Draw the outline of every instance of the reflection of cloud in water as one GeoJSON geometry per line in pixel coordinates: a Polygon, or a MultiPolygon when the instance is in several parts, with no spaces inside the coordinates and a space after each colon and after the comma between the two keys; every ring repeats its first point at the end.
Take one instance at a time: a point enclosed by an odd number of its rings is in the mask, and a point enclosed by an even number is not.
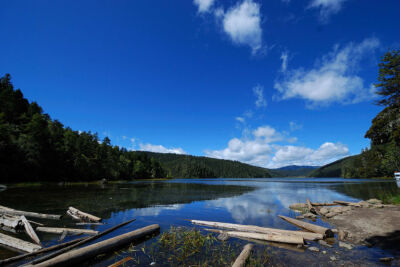
{"type": "Polygon", "coordinates": [[[275,183],[265,183],[264,187],[237,197],[220,199],[208,201],[208,205],[213,207],[226,209],[231,215],[235,222],[240,223],[262,223],[262,225],[268,225],[272,226],[281,223],[280,219],[276,216],[280,214],[285,215],[290,213],[288,206],[293,203],[305,202],[307,198],[315,202],[327,202],[339,199],[350,199],[343,195],[327,188],[326,185],[306,183],[275,183]]]}
{"type": "Polygon", "coordinates": [[[178,210],[180,209],[185,205],[181,204],[173,204],[175,205],[159,206],[149,207],[145,208],[137,209],[134,211],[134,215],[139,216],[157,216],[164,210],[178,210]]]}

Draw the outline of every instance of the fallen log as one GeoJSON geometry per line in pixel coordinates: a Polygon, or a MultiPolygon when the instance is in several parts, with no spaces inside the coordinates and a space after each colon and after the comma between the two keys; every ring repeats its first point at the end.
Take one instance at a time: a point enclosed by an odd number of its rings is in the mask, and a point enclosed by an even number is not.
{"type": "Polygon", "coordinates": [[[316,210],[312,205],[309,199],[307,199],[306,202],[308,208],[310,212],[314,214],[318,214],[316,210]]]}
{"type": "Polygon", "coordinates": [[[108,267],[117,267],[123,265],[125,266],[125,263],[134,259],[131,257],[127,257],[119,261],[114,263],[114,264],[109,265],[108,267]]]}
{"type": "Polygon", "coordinates": [[[204,229],[207,231],[218,233],[224,233],[231,237],[256,239],[274,242],[284,243],[291,244],[299,244],[304,245],[304,239],[300,236],[293,236],[281,234],[267,234],[259,233],[245,232],[231,231],[227,231],[212,229],[204,229]]]}
{"type": "Polygon", "coordinates": [[[305,222],[295,219],[284,216],[279,215],[280,218],[294,225],[312,232],[321,234],[325,237],[333,237],[333,233],[332,230],[327,228],[309,223],[305,222]]]}
{"type": "Polygon", "coordinates": [[[21,228],[23,224],[20,217],[4,214],[0,216],[0,226],[5,226],[9,228],[16,229],[21,228]]]}
{"type": "Polygon", "coordinates": [[[265,246],[270,246],[278,248],[290,250],[296,252],[305,252],[305,247],[303,246],[299,246],[296,244],[291,244],[283,243],[273,242],[262,240],[247,238],[242,237],[240,238],[238,237],[239,239],[254,243],[256,243],[265,246]]]}
{"type": "Polygon", "coordinates": [[[245,225],[226,223],[206,221],[196,220],[190,220],[193,224],[218,228],[238,230],[244,232],[251,232],[269,234],[280,234],[294,236],[300,236],[305,240],[314,241],[319,239],[323,239],[323,235],[318,233],[313,233],[301,231],[281,230],[283,229],[269,228],[250,225],[245,225]]]}
{"type": "Polygon", "coordinates": [[[137,219],[132,219],[130,220],[117,225],[97,234],[97,235],[86,238],[76,243],[70,245],[59,250],[44,256],[40,258],[36,259],[29,263],[29,264],[33,264],[33,265],[47,260],[53,258],[74,248],[85,244],[89,242],[99,238],[115,230],[132,222],[136,220],[137,219]]]}
{"type": "Polygon", "coordinates": [[[356,204],[356,203],[344,201],[335,200],[334,202],[333,200],[334,203],[347,206],[354,204],[356,204]]]}
{"type": "Polygon", "coordinates": [[[44,224],[40,223],[30,220],[28,220],[29,223],[41,226],[44,226],[44,224]]]}
{"type": "Polygon", "coordinates": [[[318,203],[312,202],[312,204],[311,202],[312,206],[336,206],[339,204],[333,203],[318,203]]]}
{"type": "Polygon", "coordinates": [[[67,234],[83,234],[94,235],[98,234],[98,231],[86,229],[82,229],[64,228],[46,227],[37,227],[36,230],[40,232],[52,233],[57,234],[62,234],[65,232],[67,232],[67,234]]]}
{"type": "Polygon", "coordinates": [[[27,217],[41,218],[46,219],[51,219],[58,220],[62,218],[62,216],[61,215],[43,214],[39,213],[31,212],[16,210],[7,207],[1,206],[0,207],[0,214],[19,215],[23,215],[27,217]]]}
{"type": "Polygon", "coordinates": [[[81,221],[81,218],[80,218],[72,213],[70,210],[67,210],[66,214],[67,212],[67,216],[68,215],[72,217],[72,219],[76,220],[81,221]]]}
{"type": "Polygon", "coordinates": [[[24,215],[23,215],[20,217],[25,229],[25,231],[27,234],[36,244],[41,245],[40,239],[38,237],[36,233],[24,215]]]}
{"type": "Polygon", "coordinates": [[[8,259],[0,260],[0,266],[4,266],[3,265],[12,263],[18,261],[44,253],[59,249],[72,245],[81,241],[88,238],[89,237],[85,237],[77,239],[71,241],[45,248],[29,253],[24,254],[9,258],[8,259]]]}
{"type": "Polygon", "coordinates": [[[78,217],[83,220],[87,220],[96,222],[100,222],[102,219],[93,215],[83,212],[73,207],[69,207],[69,209],[70,213],[77,217],[78,217]]]}
{"type": "Polygon", "coordinates": [[[252,244],[248,244],[246,245],[245,245],[242,251],[235,261],[232,267],[244,267],[246,264],[247,259],[250,257],[252,249],[253,249],[253,245],[252,244]]]}
{"type": "Polygon", "coordinates": [[[123,246],[128,244],[134,241],[145,237],[152,234],[157,231],[159,231],[160,227],[157,223],[149,226],[145,227],[111,238],[105,240],[91,245],[64,253],[56,257],[40,263],[33,265],[27,265],[30,266],[40,267],[49,266],[59,266],[68,264],[69,265],[76,265],[81,262],[89,259],[97,255],[105,253],[123,246]]]}
{"type": "Polygon", "coordinates": [[[0,233],[0,244],[4,245],[7,247],[15,248],[16,249],[27,252],[32,252],[41,249],[41,246],[35,244],[19,239],[3,234],[0,233]]]}
{"type": "Polygon", "coordinates": [[[74,224],[78,226],[87,225],[104,225],[104,223],[97,223],[85,222],[82,222],[74,224]]]}

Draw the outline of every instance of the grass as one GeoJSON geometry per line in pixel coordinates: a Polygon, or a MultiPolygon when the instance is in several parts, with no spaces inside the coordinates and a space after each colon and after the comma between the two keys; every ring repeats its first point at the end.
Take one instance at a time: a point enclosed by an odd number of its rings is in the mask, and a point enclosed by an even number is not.
{"type": "Polygon", "coordinates": [[[378,199],[382,200],[384,204],[391,204],[400,205],[400,193],[386,193],[378,196],[378,199]]]}

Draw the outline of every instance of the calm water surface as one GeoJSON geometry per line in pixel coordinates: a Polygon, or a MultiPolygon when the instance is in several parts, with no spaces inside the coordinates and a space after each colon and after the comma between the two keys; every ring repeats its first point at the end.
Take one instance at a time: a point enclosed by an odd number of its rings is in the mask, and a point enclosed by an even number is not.
{"type": "MultiPolygon", "coordinates": [[[[277,215],[284,215],[294,217],[295,213],[288,208],[291,203],[304,202],[308,198],[314,202],[327,202],[335,200],[356,201],[372,198],[384,194],[400,192],[394,181],[335,179],[328,178],[320,179],[313,178],[295,179],[177,179],[165,181],[146,181],[118,184],[108,184],[103,186],[90,184],[76,185],[48,185],[24,187],[11,187],[0,193],[0,203],[5,206],[28,211],[57,214],[64,214],[70,205],[103,218],[106,225],[87,227],[101,231],[132,218],[136,218],[135,222],[116,231],[104,238],[107,238],[151,224],[158,223],[161,227],[161,231],[166,231],[172,226],[182,226],[193,227],[186,219],[195,219],[237,223],[296,230],[298,229],[278,218],[277,215]]],[[[352,262],[359,262],[363,265],[379,265],[378,257],[400,255],[397,251],[383,251],[378,248],[370,249],[358,247],[351,251],[343,251],[340,257],[352,262]]],[[[277,248],[276,253],[282,261],[282,265],[301,265],[297,259],[300,255],[308,260],[311,252],[300,253],[277,248]]],[[[66,217],[61,221],[38,220],[49,226],[76,227],[70,218],[66,217]]],[[[59,235],[38,233],[45,246],[57,244],[59,235]]],[[[124,256],[109,255],[92,264],[105,266],[124,256]]],[[[314,265],[330,265],[323,259],[329,256],[320,254],[312,254],[314,265]]],[[[16,254],[0,247],[0,258],[6,258],[16,254]]],[[[329,225],[325,222],[317,220],[316,224],[329,225]]],[[[228,242],[243,242],[235,238],[228,242]]],[[[144,246],[153,240],[145,241],[144,246]]],[[[142,261],[143,266],[150,262],[142,261]]],[[[327,253],[336,253],[333,249],[327,253]]]]}

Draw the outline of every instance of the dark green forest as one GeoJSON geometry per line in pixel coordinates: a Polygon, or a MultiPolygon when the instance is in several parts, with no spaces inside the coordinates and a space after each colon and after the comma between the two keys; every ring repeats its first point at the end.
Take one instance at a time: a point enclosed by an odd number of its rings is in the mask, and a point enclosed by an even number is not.
{"type": "Polygon", "coordinates": [[[99,140],[97,135],[90,132],[81,132],[75,131],[56,120],[51,119],[49,115],[44,113],[41,107],[35,102],[29,102],[19,89],[14,90],[10,75],[6,74],[0,81],[0,182],[40,181],[59,181],[98,180],[104,178],[109,180],[165,177],[166,174],[158,162],[144,154],[137,154],[110,144],[110,139],[99,140]]]}
{"type": "Polygon", "coordinates": [[[369,138],[371,142],[370,148],[366,148],[362,150],[361,154],[343,159],[324,166],[312,172],[309,176],[316,177],[334,177],[357,178],[392,177],[395,171],[400,171],[400,50],[395,50],[387,52],[382,58],[379,67],[379,72],[378,81],[375,85],[377,90],[376,92],[379,97],[375,104],[385,107],[372,121],[372,124],[365,134],[365,138],[369,138]]]}
{"type": "Polygon", "coordinates": [[[168,173],[169,177],[182,178],[260,178],[267,178],[271,177],[270,170],[260,167],[253,166],[236,161],[216,159],[212,158],[186,155],[170,154],[166,154],[150,152],[138,152],[137,153],[153,158],[159,162],[168,173]]]}

